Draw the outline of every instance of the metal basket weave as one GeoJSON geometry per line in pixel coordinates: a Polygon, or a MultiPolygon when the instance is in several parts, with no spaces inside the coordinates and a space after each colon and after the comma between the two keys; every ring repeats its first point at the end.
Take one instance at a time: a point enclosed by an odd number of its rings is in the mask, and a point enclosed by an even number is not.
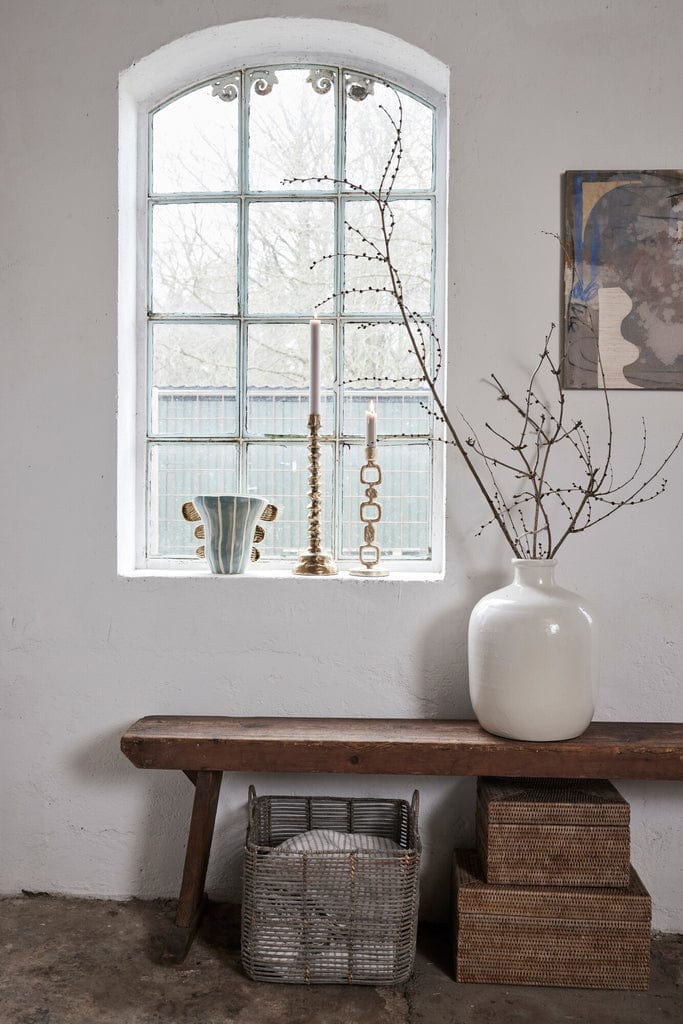
{"type": "Polygon", "coordinates": [[[421,846],[418,831],[419,796],[416,790],[411,801],[362,798],[256,796],[253,785],[249,790],[249,820],[245,849],[242,914],[242,963],[247,974],[254,980],[289,983],[397,984],[409,979],[414,961],[419,897],[418,878],[421,846]],[[338,833],[359,834],[358,844],[349,850],[278,850],[279,845],[301,833],[326,828],[338,833]],[[362,835],[392,839],[401,849],[375,850],[364,847],[362,835]]]}

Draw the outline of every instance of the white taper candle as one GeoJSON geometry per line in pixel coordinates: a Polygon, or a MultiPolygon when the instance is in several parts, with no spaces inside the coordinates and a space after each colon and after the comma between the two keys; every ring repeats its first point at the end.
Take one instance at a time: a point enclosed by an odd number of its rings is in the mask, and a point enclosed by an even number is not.
{"type": "Polygon", "coordinates": [[[377,430],[377,416],[375,409],[374,400],[370,400],[368,408],[366,412],[366,445],[373,448],[376,444],[377,430]]]}
{"type": "Polygon", "coordinates": [[[309,413],[320,415],[321,410],[320,395],[320,330],[321,324],[320,320],[313,318],[310,322],[310,380],[309,403],[309,413]]]}

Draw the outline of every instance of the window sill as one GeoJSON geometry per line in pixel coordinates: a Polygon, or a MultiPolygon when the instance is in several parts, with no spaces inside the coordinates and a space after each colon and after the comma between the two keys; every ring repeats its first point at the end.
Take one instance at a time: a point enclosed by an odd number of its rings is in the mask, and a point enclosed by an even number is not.
{"type": "Polygon", "coordinates": [[[374,583],[409,582],[438,582],[444,579],[444,572],[420,570],[416,571],[394,570],[388,569],[388,576],[378,576],[367,577],[352,575],[348,569],[341,569],[336,576],[298,576],[293,574],[290,568],[264,569],[250,569],[244,574],[214,574],[207,570],[171,568],[141,568],[119,573],[120,577],[130,579],[155,578],[229,580],[233,581],[256,580],[262,581],[287,579],[292,581],[323,580],[338,582],[342,581],[364,583],[369,581],[374,583]]]}

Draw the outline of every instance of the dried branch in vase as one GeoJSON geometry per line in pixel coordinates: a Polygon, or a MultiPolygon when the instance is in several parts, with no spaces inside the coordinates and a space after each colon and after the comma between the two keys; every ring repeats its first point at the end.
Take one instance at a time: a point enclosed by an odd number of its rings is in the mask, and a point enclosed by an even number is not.
{"type": "MultiPolygon", "coordinates": [[[[683,433],[653,471],[646,471],[647,431],[643,420],[642,446],[633,472],[616,484],[613,469],[614,425],[603,369],[598,357],[606,436],[600,459],[596,460],[589,432],[581,420],[568,421],[566,397],[561,384],[561,364],[551,355],[552,325],[522,399],[515,399],[494,372],[489,379],[499,401],[520,420],[519,431],[511,435],[485,422],[486,441],[482,442],[469,421],[458,413],[468,432],[461,435],[448,411],[438,383],[442,364],[442,346],[430,323],[408,305],[402,278],[391,251],[397,219],[390,205],[403,154],[402,132],[403,112],[400,95],[396,93],[398,116],[394,117],[385,106],[379,106],[394,129],[394,140],[376,191],[347,180],[328,177],[287,179],[289,183],[328,182],[359,194],[375,204],[379,222],[378,242],[347,221],[344,226],[360,251],[347,250],[325,256],[311,265],[337,257],[385,267],[387,284],[345,288],[331,294],[317,308],[335,299],[366,294],[387,295],[393,300],[417,365],[414,375],[395,377],[358,377],[354,381],[399,383],[418,380],[429,385],[434,406],[425,410],[445,429],[445,441],[458,451],[489,508],[490,516],[477,533],[496,523],[517,559],[552,558],[571,535],[581,533],[610,517],[618,510],[651,501],[664,492],[668,481],[661,474],[683,441],[683,433]],[[573,457],[575,470],[569,483],[559,484],[554,475],[558,455],[566,475],[567,453],[573,457]],[[555,396],[551,399],[544,398],[543,384],[548,376],[555,396]]],[[[380,324],[369,320],[358,326],[365,328],[380,324]]]]}
{"type": "Polygon", "coordinates": [[[507,405],[522,421],[517,435],[509,436],[486,422],[487,435],[503,446],[504,455],[485,446],[472,431],[465,442],[486,467],[489,478],[489,488],[496,507],[496,515],[483,525],[479,533],[494,522],[504,520],[515,540],[517,557],[552,558],[570,535],[583,532],[612,515],[619,509],[653,500],[665,490],[667,481],[660,475],[683,440],[681,436],[652,472],[643,473],[647,446],[647,430],[644,420],[641,450],[633,471],[617,484],[614,479],[613,462],[614,428],[607,387],[602,383],[606,428],[606,439],[600,464],[596,463],[589,433],[581,419],[566,423],[566,398],[560,383],[560,366],[555,363],[549,350],[554,324],[548,335],[522,402],[514,399],[496,374],[491,374],[491,382],[499,400],[507,405]],[[566,474],[566,449],[574,461],[576,479],[562,486],[552,481],[553,457],[561,453],[566,474]],[[541,397],[540,386],[543,375],[549,376],[556,393],[553,401],[541,397]],[[507,474],[512,486],[498,485],[502,473],[507,474]]]}

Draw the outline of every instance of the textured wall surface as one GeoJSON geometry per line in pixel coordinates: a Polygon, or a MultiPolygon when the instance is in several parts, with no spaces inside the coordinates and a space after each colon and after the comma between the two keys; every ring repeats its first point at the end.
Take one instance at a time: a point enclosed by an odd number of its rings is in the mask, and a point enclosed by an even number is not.
{"type": "MultiPolygon", "coordinates": [[[[494,368],[513,384],[522,381],[560,304],[557,244],[544,233],[560,229],[560,173],[567,168],[681,168],[680,98],[683,88],[678,0],[631,0],[599,6],[589,0],[427,0],[418,6],[405,0],[195,0],[123,0],[116,2],[26,0],[5,9],[0,47],[2,142],[2,475],[6,495],[2,536],[1,819],[0,891],[39,890],[98,896],[165,895],[177,891],[191,797],[191,785],[173,774],[136,772],[117,750],[120,733],[134,718],[150,713],[468,717],[465,632],[473,602],[508,578],[508,554],[496,534],[473,538],[485,515],[472,483],[449,458],[446,579],[441,582],[116,578],[116,399],[117,79],[120,71],[173,39],[212,25],[266,14],[340,18],[389,31],[435,55],[451,67],[450,398],[479,422],[490,413],[490,393],[479,382],[494,368]]],[[[591,598],[603,621],[602,686],[597,718],[681,720],[681,545],[678,513],[683,504],[683,459],[677,459],[666,496],[638,510],[625,512],[564,547],[558,580],[591,598]]],[[[444,910],[450,848],[473,837],[473,780],[265,777],[257,779],[260,792],[408,793],[421,784],[425,843],[424,908],[427,915],[444,910]]],[[[630,783],[619,787],[632,804],[633,860],[653,894],[655,927],[683,931],[680,867],[683,833],[683,788],[680,784],[630,783]]],[[[681,394],[625,393],[613,396],[620,467],[632,466],[646,415],[652,454],[662,451],[681,423],[681,394]]],[[[247,777],[225,779],[208,888],[218,896],[237,893],[247,777]]],[[[585,392],[571,396],[572,412],[592,422],[600,400],[585,392]]]]}

